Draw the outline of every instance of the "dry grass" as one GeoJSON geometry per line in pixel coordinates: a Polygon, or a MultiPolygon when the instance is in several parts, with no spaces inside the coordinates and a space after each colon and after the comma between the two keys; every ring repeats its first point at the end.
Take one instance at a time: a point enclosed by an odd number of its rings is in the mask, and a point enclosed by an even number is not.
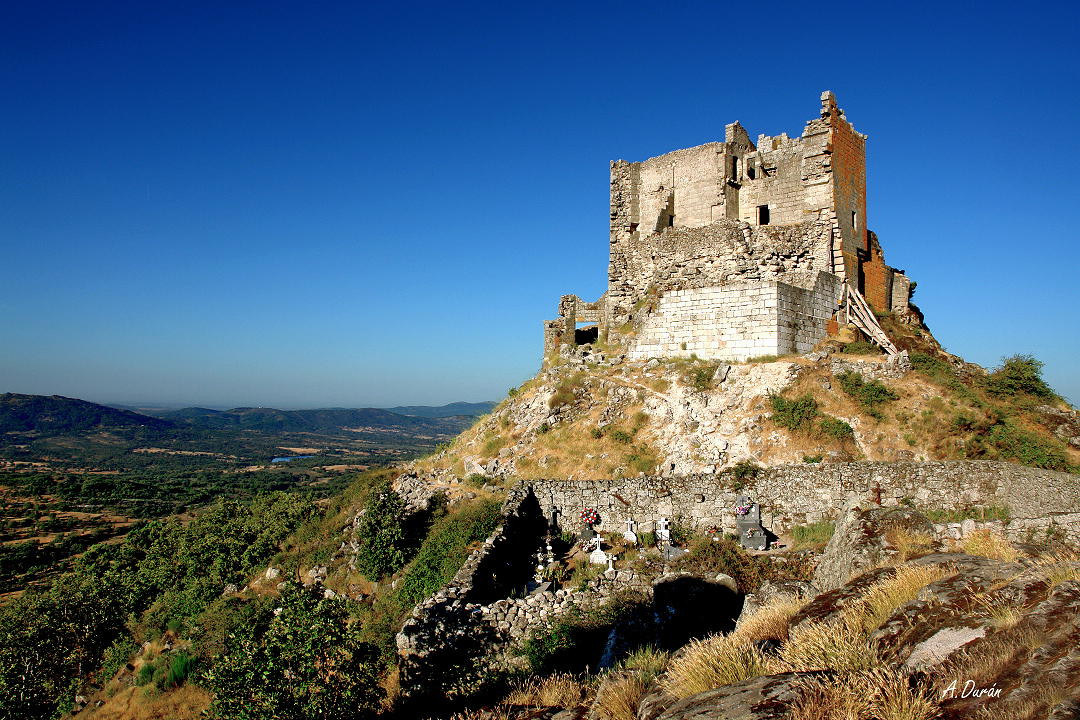
{"type": "Polygon", "coordinates": [[[828,621],[803,623],[790,632],[789,640],[780,648],[778,659],[772,663],[777,671],[831,670],[843,673],[862,672],[879,666],[882,660],[869,644],[869,633],[878,627],[900,607],[914,598],[922,588],[946,575],[947,571],[939,566],[923,566],[902,566],[891,576],[871,585],[861,596],[837,617],[828,621]]]}
{"type": "Polygon", "coordinates": [[[1049,591],[1064,582],[1073,581],[1080,581],[1080,555],[1070,550],[1060,550],[1056,552],[1041,556],[1033,561],[1033,565],[1044,570],[1049,591]]]}
{"type": "Polygon", "coordinates": [[[766,605],[742,621],[733,633],[748,642],[757,643],[768,641],[774,641],[781,642],[787,640],[790,622],[791,618],[806,605],[809,599],[796,596],[785,596],[766,605]]]}
{"type": "Polygon", "coordinates": [[[1017,560],[1020,555],[1019,551],[1003,536],[988,529],[979,529],[969,534],[956,544],[957,549],[971,555],[983,556],[992,559],[1009,562],[1017,560]]]}
{"type": "Polygon", "coordinates": [[[799,700],[792,705],[789,720],[932,720],[940,716],[940,712],[930,693],[929,688],[910,685],[908,678],[896,670],[880,668],[855,674],[805,682],[799,700]]]}
{"type": "Polygon", "coordinates": [[[1016,626],[1024,616],[1024,608],[1015,601],[1003,596],[989,597],[976,597],[974,610],[976,617],[986,618],[997,629],[1010,629],[1016,626]]]}
{"type": "Polygon", "coordinates": [[[1031,628],[998,632],[968,648],[963,649],[950,658],[941,671],[941,676],[954,676],[972,680],[979,686],[987,685],[999,678],[1004,670],[1017,663],[1041,645],[1043,638],[1031,628]]]}
{"type": "Polygon", "coordinates": [[[589,681],[574,675],[562,673],[543,677],[531,677],[508,694],[502,702],[506,705],[538,708],[555,707],[574,707],[587,700],[591,689],[589,681]]]}
{"type": "Polygon", "coordinates": [[[770,663],[773,672],[831,670],[843,673],[861,672],[878,666],[881,662],[880,657],[868,644],[861,616],[845,616],[826,622],[805,622],[793,629],[788,640],[780,649],[778,658],[770,663]]]}
{"type": "Polygon", "coordinates": [[[125,688],[108,699],[102,707],[89,709],[78,715],[89,720],[197,720],[209,705],[212,697],[208,692],[192,685],[184,685],[178,688],[159,693],[147,693],[143,687],[133,687],[125,688]]]}
{"type": "Polygon", "coordinates": [[[907,528],[890,528],[885,535],[886,540],[897,552],[895,562],[899,564],[914,558],[927,554],[934,549],[934,539],[927,533],[913,531],[907,528]]]}
{"type": "Polygon", "coordinates": [[[770,672],[769,659],[757,646],[733,634],[712,636],[690,642],[671,662],[661,683],[667,693],[678,698],[684,698],[715,688],[735,683],[770,672]]]}
{"type": "Polygon", "coordinates": [[[915,566],[906,565],[899,568],[895,574],[870,586],[856,602],[846,612],[858,616],[864,629],[868,631],[879,626],[898,608],[916,597],[920,590],[933,582],[942,578],[948,574],[942,566],[932,565],[915,566]]]}
{"type": "Polygon", "coordinates": [[[661,682],[666,692],[680,698],[739,681],[769,672],[769,659],[757,646],[764,641],[782,641],[787,638],[790,619],[807,603],[805,598],[784,597],[766,605],[747,618],[730,634],[713,636],[692,642],[669,662],[666,674],[661,682]]]}
{"type": "Polygon", "coordinates": [[[647,685],[643,678],[635,674],[627,674],[612,678],[601,685],[593,705],[592,710],[600,720],[636,720],[638,706],[645,692],[647,685]]]}

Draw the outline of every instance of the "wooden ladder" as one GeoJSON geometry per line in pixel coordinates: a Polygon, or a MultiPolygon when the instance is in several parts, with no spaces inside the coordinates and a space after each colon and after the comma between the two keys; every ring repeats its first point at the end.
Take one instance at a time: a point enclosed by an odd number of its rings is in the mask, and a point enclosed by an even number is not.
{"type": "Polygon", "coordinates": [[[840,303],[844,316],[845,323],[853,324],[887,352],[890,356],[899,354],[899,350],[885,334],[871,308],[859,291],[845,282],[840,303]]]}

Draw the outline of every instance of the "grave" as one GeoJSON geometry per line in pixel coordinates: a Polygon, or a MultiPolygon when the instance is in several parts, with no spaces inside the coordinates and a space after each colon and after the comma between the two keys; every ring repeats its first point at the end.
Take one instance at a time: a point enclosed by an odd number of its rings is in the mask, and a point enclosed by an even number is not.
{"type": "Polygon", "coordinates": [[[743,496],[739,496],[734,510],[736,517],[736,525],[741,545],[744,549],[765,550],[767,546],[767,537],[760,521],[760,509],[758,504],[743,496]]]}
{"type": "Polygon", "coordinates": [[[626,541],[636,545],[638,542],[638,537],[635,531],[635,526],[636,524],[631,518],[626,521],[626,529],[623,533],[623,537],[626,541]]]}
{"type": "Polygon", "coordinates": [[[658,540],[662,543],[670,543],[671,539],[670,524],[671,526],[670,519],[663,517],[657,522],[656,529],[656,535],[658,540]]]}

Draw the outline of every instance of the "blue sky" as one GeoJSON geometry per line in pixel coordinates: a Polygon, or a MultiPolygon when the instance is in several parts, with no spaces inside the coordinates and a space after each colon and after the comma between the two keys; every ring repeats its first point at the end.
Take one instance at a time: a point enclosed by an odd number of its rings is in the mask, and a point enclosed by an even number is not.
{"type": "Polygon", "coordinates": [[[0,26],[0,259],[0,391],[68,395],[108,402],[299,407],[385,405],[495,399],[536,372],[541,350],[541,321],[554,315],[560,293],[599,297],[606,282],[609,159],[636,160],[722,138],[724,124],[739,119],[752,134],[796,133],[817,113],[819,92],[831,88],[857,129],[868,134],[869,226],[878,233],[889,261],[919,282],[915,300],[946,348],[989,367],[1009,353],[1032,353],[1046,362],[1046,376],[1063,394],[1080,401],[1077,258],[1080,145],[1078,9],[1067,3],[850,4],[592,3],[116,3],[106,1],[9,3],[0,26]]]}

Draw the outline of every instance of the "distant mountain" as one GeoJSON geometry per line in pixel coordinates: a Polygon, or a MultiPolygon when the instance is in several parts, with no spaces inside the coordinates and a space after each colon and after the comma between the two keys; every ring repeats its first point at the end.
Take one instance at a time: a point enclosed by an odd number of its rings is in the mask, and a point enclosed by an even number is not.
{"type": "Polygon", "coordinates": [[[410,416],[433,418],[440,418],[456,416],[479,416],[490,412],[497,403],[493,402],[478,402],[474,403],[462,402],[455,402],[441,406],[403,406],[388,408],[389,412],[410,416]]]}
{"type": "Polygon", "coordinates": [[[176,427],[171,421],[63,396],[46,396],[6,393],[0,395],[0,434],[33,432],[37,437],[51,437],[113,430],[167,431],[176,427]]]}
{"type": "Polygon", "coordinates": [[[183,425],[205,429],[244,430],[267,432],[298,432],[335,433],[350,429],[389,429],[413,432],[445,433],[459,428],[460,423],[448,423],[447,416],[413,417],[387,410],[371,408],[328,408],[305,410],[288,410],[245,407],[222,411],[199,408],[189,408],[160,414],[165,419],[183,425]]]}

